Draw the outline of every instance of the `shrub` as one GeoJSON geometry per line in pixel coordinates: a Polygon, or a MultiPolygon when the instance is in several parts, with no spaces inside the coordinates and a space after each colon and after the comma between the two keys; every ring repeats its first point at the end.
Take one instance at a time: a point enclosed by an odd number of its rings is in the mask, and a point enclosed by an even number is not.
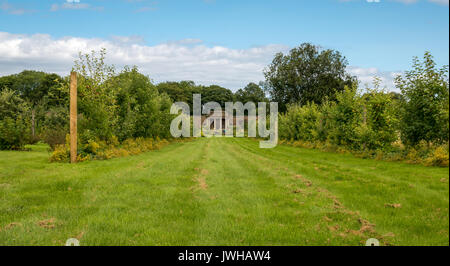
{"type": "Polygon", "coordinates": [[[449,151],[448,146],[443,145],[438,147],[433,151],[429,157],[424,160],[424,164],[428,166],[439,166],[448,167],[449,165],[449,151]]]}
{"type": "Polygon", "coordinates": [[[359,149],[368,150],[374,150],[388,148],[398,138],[396,133],[397,125],[397,119],[394,112],[394,105],[392,99],[392,95],[384,91],[379,89],[378,85],[379,83],[378,79],[375,79],[375,89],[367,89],[367,92],[362,97],[362,110],[359,112],[361,116],[360,123],[355,130],[359,149]]]}
{"type": "Polygon", "coordinates": [[[68,118],[69,116],[67,108],[57,107],[52,107],[46,112],[42,126],[43,131],[42,136],[43,141],[48,144],[53,151],[57,145],[61,145],[65,143],[66,135],[69,131],[69,127],[68,118]]]}
{"type": "Polygon", "coordinates": [[[70,148],[68,145],[62,144],[64,145],[59,144],[55,146],[53,151],[50,157],[50,162],[69,162],[70,156],[70,148]]]}
{"type": "Polygon", "coordinates": [[[337,101],[330,104],[331,105],[327,108],[326,117],[326,121],[327,139],[330,143],[341,146],[347,146],[351,148],[357,148],[359,142],[357,138],[358,134],[357,128],[360,124],[361,120],[360,109],[361,111],[361,102],[358,96],[356,87],[350,88],[346,87],[344,91],[336,94],[337,101]]]}
{"type": "Polygon", "coordinates": [[[401,121],[400,125],[402,141],[409,145],[415,145],[422,140],[430,142],[441,143],[449,140],[449,97],[448,68],[444,67],[440,69],[437,69],[433,58],[429,52],[426,52],[422,63],[418,58],[414,58],[412,70],[405,73],[404,76],[398,76],[395,81],[397,87],[401,90],[402,94],[405,99],[402,103],[401,121]]]}
{"type": "Polygon", "coordinates": [[[19,150],[24,149],[25,144],[29,143],[30,129],[31,124],[29,118],[29,107],[23,100],[12,91],[8,89],[5,89],[0,92],[0,150],[19,150]]]}
{"type": "MultiPolygon", "coordinates": [[[[127,139],[121,143],[118,142],[116,137],[112,137],[109,141],[93,140],[89,140],[87,144],[81,145],[79,144],[78,156],[77,158],[78,162],[93,160],[104,160],[113,158],[124,157],[135,155],[153,150],[159,149],[170,143],[164,139],[161,140],[157,137],[156,139],[148,138],[127,139]]],[[[56,145],[54,150],[50,158],[50,162],[69,162],[70,157],[69,134],[66,137],[66,144],[62,145],[56,145]]],[[[180,142],[186,141],[190,139],[177,139],[173,141],[180,142]]]]}
{"type": "Polygon", "coordinates": [[[170,138],[170,124],[174,115],[170,115],[171,99],[165,94],[160,94],[157,89],[151,82],[150,78],[138,72],[136,67],[131,68],[127,67],[119,74],[115,75],[115,67],[105,64],[105,50],[101,50],[99,54],[92,52],[92,54],[80,55],[80,59],[76,61],[74,69],[79,73],[78,83],[79,93],[79,136],[81,143],[85,144],[91,140],[112,142],[117,146],[119,141],[124,141],[128,139],[161,137],[170,138]]]}
{"type": "Polygon", "coordinates": [[[303,106],[293,105],[288,106],[287,112],[279,117],[279,126],[280,138],[289,139],[312,141],[316,140],[319,136],[320,123],[321,113],[318,105],[309,103],[303,106]]]}

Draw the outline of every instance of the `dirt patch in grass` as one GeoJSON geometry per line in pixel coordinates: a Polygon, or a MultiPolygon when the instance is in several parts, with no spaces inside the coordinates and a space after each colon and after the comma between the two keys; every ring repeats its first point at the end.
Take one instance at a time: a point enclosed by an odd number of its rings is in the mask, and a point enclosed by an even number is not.
{"type": "Polygon", "coordinates": [[[312,182],[309,180],[305,178],[301,175],[299,174],[297,174],[293,177],[296,179],[297,179],[301,180],[306,187],[310,187],[312,186],[312,182]]]}
{"type": "Polygon", "coordinates": [[[22,226],[22,224],[17,222],[13,222],[9,224],[2,228],[0,228],[0,231],[5,231],[13,228],[18,226],[22,226]]]}
{"type": "Polygon", "coordinates": [[[357,232],[353,231],[353,233],[356,233],[358,235],[363,235],[365,233],[375,233],[374,226],[375,228],[375,225],[366,220],[365,220],[361,218],[360,217],[359,221],[361,225],[361,227],[357,232]]]}
{"type": "MultiPolygon", "coordinates": [[[[311,195],[315,195],[319,197],[326,198],[330,201],[329,206],[330,210],[329,214],[323,216],[323,228],[327,229],[333,236],[338,237],[352,239],[355,241],[364,241],[371,237],[375,237],[381,240],[382,236],[375,231],[375,224],[371,223],[367,220],[363,219],[359,213],[347,209],[341,201],[332,193],[326,189],[318,186],[314,186],[311,181],[300,174],[294,174],[293,178],[300,181],[306,187],[292,189],[292,185],[288,186],[294,194],[311,195]],[[347,223],[350,222],[350,226],[344,226],[343,222],[347,223]]],[[[388,243],[383,240],[384,245],[388,243]]],[[[391,237],[391,235],[387,235],[386,237],[391,237]]]]}
{"type": "Polygon", "coordinates": [[[298,193],[302,194],[306,194],[306,192],[304,190],[300,189],[296,189],[292,192],[295,194],[299,194],[298,193]]]}
{"type": "Polygon", "coordinates": [[[205,169],[202,169],[200,172],[201,175],[205,176],[209,174],[209,171],[205,169]]]}
{"type": "Polygon", "coordinates": [[[208,185],[206,182],[206,177],[209,173],[210,172],[206,169],[203,169],[195,168],[195,171],[199,172],[199,174],[194,176],[193,180],[196,182],[196,185],[190,188],[194,192],[196,192],[200,190],[207,190],[208,186],[208,185]]]}
{"type": "Polygon", "coordinates": [[[82,236],[83,237],[85,233],[83,230],[81,233],[76,236],[76,239],[81,240],[82,236]]]}
{"type": "Polygon", "coordinates": [[[37,222],[38,226],[43,227],[41,228],[51,229],[55,228],[56,224],[55,225],[56,220],[55,218],[52,218],[44,220],[37,222]]]}
{"type": "MultiPolygon", "coordinates": [[[[364,241],[369,238],[374,237],[380,240],[382,239],[382,236],[378,234],[375,229],[375,225],[367,220],[362,218],[359,212],[352,211],[347,209],[339,200],[336,196],[326,189],[318,187],[314,189],[321,195],[331,200],[331,207],[334,211],[331,212],[324,216],[323,219],[327,225],[326,228],[334,235],[342,238],[346,238],[353,239],[356,237],[360,241],[364,241]],[[341,221],[353,221],[350,226],[342,226],[341,221]]],[[[383,241],[383,244],[388,244],[387,241],[383,241]]],[[[385,237],[391,237],[389,234],[385,237]]]]}
{"type": "Polygon", "coordinates": [[[200,189],[205,190],[209,187],[208,186],[206,182],[205,177],[198,177],[199,178],[196,178],[197,183],[198,181],[198,185],[200,189]]]}

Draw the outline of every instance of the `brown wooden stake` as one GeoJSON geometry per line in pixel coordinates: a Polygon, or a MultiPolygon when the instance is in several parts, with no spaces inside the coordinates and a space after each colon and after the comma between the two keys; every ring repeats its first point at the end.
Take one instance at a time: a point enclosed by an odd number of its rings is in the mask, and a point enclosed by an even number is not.
{"type": "Polygon", "coordinates": [[[75,72],[71,72],[70,83],[70,159],[71,163],[76,163],[77,159],[77,73],[75,72]]]}

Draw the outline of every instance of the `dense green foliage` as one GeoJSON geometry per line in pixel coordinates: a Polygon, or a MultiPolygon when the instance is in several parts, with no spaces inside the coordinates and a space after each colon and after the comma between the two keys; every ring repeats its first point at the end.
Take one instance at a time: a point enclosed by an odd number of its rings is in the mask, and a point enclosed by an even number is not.
{"type": "MultiPolygon", "coordinates": [[[[115,97],[116,91],[115,85],[112,81],[115,75],[115,68],[105,63],[106,50],[101,50],[98,55],[93,50],[91,54],[80,55],[79,60],[75,61],[75,65],[73,70],[77,72],[78,88],[78,110],[79,116],[78,120],[79,134],[82,142],[84,143],[91,139],[97,139],[106,140],[110,138],[114,135],[114,129],[117,122],[115,97]]],[[[66,83],[66,89],[68,90],[68,83],[66,83]]]]}
{"type": "Polygon", "coordinates": [[[157,84],[157,88],[160,93],[164,93],[168,95],[173,102],[183,102],[188,103],[192,113],[193,107],[193,94],[201,93],[202,87],[196,84],[192,81],[182,81],[180,82],[164,82],[157,84]]]}
{"type": "Polygon", "coordinates": [[[11,90],[5,89],[0,92],[0,150],[8,149],[15,150],[23,149],[30,137],[29,132],[30,131],[29,107],[20,97],[11,90]]]}
{"type": "Polygon", "coordinates": [[[405,100],[402,106],[401,130],[403,142],[410,144],[417,144],[422,140],[441,143],[449,140],[449,95],[448,68],[447,66],[437,69],[432,57],[430,53],[426,52],[422,63],[418,58],[414,58],[413,67],[412,71],[407,71],[404,76],[397,77],[396,82],[396,86],[400,89],[405,100]]]}
{"type": "Polygon", "coordinates": [[[393,112],[393,103],[391,95],[377,89],[370,90],[364,94],[359,94],[356,88],[347,88],[343,91],[336,94],[336,101],[330,102],[326,102],[320,106],[313,103],[309,103],[303,106],[295,105],[288,106],[288,111],[284,114],[280,115],[280,135],[281,139],[295,140],[328,142],[334,145],[339,145],[349,147],[356,150],[361,150],[370,149],[375,150],[383,147],[391,143],[396,140],[396,133],[395,129],[396,121],[392,114],[393,112]]]}
{"type": "Polygon", "coordinates": [[[263,89],[258,85],[254,83],[249,83],[245,88],[237,90],[235,94],[235,101],[241,102],[243,103],[252,102],[256,104],[260,102],[268,102],[268,100],[263,89]]]}
{"type": "MultiPolygon", "coordinates": [[[[94,51],[90,54],[80,55],[73,68],[78,74],[78,130],[81,147],[91,141],[105,141],[109,143],[137,138],[169,138],[169,128],[172,117],[169,113],[171,102],[170,98],[164,93],[160,93],[147,76],[140,74],[136,68],[125,67],[118,75],[114,67],[105,63],[106,50],[101,50],[98,54],[94,51]]],[[[40,139],[49,144],[52,149],[64,144],[69,130],[69,77],[62,78],[57,75],[34,71],[24,71],[19,74],[1,77],[0,84],[2,99],[0,103],[1,115],[2,144],[0,149],[20,149],[25,144],[40,139]]]]}
{"type": "MultiPolygon", "coordinates": [[[[193,112],[192,103],[193,94],[202,94],[202,103],[213,101],[224,107],[226,102],[267,102],[266,91],[270,94],[271,100],[279,103],[280,116],[279,135],[281,139],[326,145],[368,154],[374,157],[382,157],[386,154],[402,153],[400,157],[416,162],[424,160],[434,165],[448,165],[449,115],[449,100],[448,67],[437,69],[430,52],[425,53],[424,60],[414,59],[413,69],[396,78],[396,85],[401,93],[387,92],[379,88],[380,80],[375,80],[373,89],[358,90],[355,80],[345,72],[346,60],[338,51],[324,50],[310,44],[302,44],[299,48],[292,49],[288,55],[278,54],[265,72],[266,82],[258,84],[251,83],[233,94],[230,90],[216,85],[207,86],[197,85],[193,81],[165,82],[154,85],[148,77],[138,72],[137,68],[126,67],[118,73],[114,67],[105,63],[106,50],[80,56],[73,69],[78,73],[79,140],[82,148],[92,142],[104,142],[109,145],[129,139],[170,139],[169,127],[173,116],[168,113],[172,102],[187,102],[193,112]]],[[[68,120],[68,109],[69,77],[62,78],[57,75],[34,71],[24,71],[18,74],[0,78],[0,89],[2,93],[1,119],[2,141],[1,149],[21,149],[27,143],[42,139],[53,149],[64,143],[69,129],[68,120]]]]}
{"type": "Polygon", "coordinates": [[[304,43],[298,47],[293,49],[286,56],[279,52],[264,72],[266,80],[266,85],[271,97],[272,101],[278,102],[280,111],[285,111],[288,104],[297,104],[304,105],[310,102],[321,104],[327,99],[334,100],[337,92],[343,91],[345,86],[352,86],[357,82],[355,78],[346,73],[347,61],[338,51],[330,50],[323,50],[319,47],[308,43],[304,43]]]}
{"type": "Polygon", "coordinates": [[[224,108],[226,102],[237,102],[237,101],[245,103],[250,101],[255,103],[262,102],[268,102],[268,100],[263,89],[258,85],[254,83],[250,83],[244,88],[238,90],[234,93],[230,90],[217,85],[205,86],[197,85],[192,81],[183,81],[179,82],[163,82],[158,84],[157,87],[160,93],[167,93],[173,102],[184,102],[188,103],[192,113],[193,107],[193,94],[201,94],[203,104],[209,102],[217,102],[224,108]]]}
{"type": "Polygon", "coordinates": [[[114,84],[118,90],[116,97],[117,111],[118,119],[115,134],[121,141],[130,138],[144,137],[151,138],[170,138],[170,132],[168,127],[173,117],[169,112],[172,103],[170,98],[164,93],[160,94],[155,86],[150,82],[149,78],[139,73],[136,68],[125,68],[125,70],[115,78],[114,84]]]}
{"type": "Polygon", "coordinates": [[[217,85],[206,86],[198,85],[191,81],[182,81],[180,82],[163,82],[158,84],[157,87],[160,93],[166,93],[170,97],[173,102],[184,102],[188,103],[192,113],[193,109],[193,94],[201,94],[202,98],[202,103],[213,102],[217,102],[224,108],[226,102],[233,102],[235,97],[232,91],[217,85]]]}
{"type": "Polygon", "coordinates": [[[449,156],[448,146],[449,136],[449,91],[447,75],[447,69],[435,70],[435,65],[430,54],[426,52],[423,65],[415,58],[414,63],[414,69],[405,73],[405,77],[396,78],[398,88],[402,91],[401,95],[387,92],[379,88],[379,79],[375,79],[374,88],[361,91],[354,87],[346,87],[343,91],[337,92],[335,101],[326,101],[320,105],[309,103],[305,105],[289,105],[287,111],[280,115],[279,135],[281,139],[288,140],[292,142],[301,141],[295,145],[322,147],[328,150],[330,146],[338,147],[342,150],[349,150],[377,158],[385,156],[390,158],[403,159],[413,162],[421,162],[432,165],[448,166],[449,156]]]}
{"type": "MultiPolygon", "coordinates": [[[[131,68],[126,67],[117,75],[115,67],[105,63],[106,50],[101,50],[98,54],[94,51],[90,54],[81,55],[75,63],[74,69],[78,74],[78,115],[79,155],[81,160],[92,158],[111,158],[107,153],[117,153],[114,157],[121,156],[125,153],[134,153],[123,148],[122,142],[132,142],[144,140],[150,144],[149,148],[144,150],[150,150],[154,139],[170,138],[170,123],[173,117],[170,113],[171,101],[167,94],[158,92],[157,88],[153,85],[148,77],[139,73],[136,67],[131,68]],[[101,151],[95,146],[99,145],[106,155],[96,153],[101,151]]],[[[57,145],[51,160],[60,161],[65,161],[69,153],[67,144],[57,145]]],[[[63,86],[63,90],[68,91],[69,84],[67,79],[63,86]]],[[[53,116],[53,120],[58,120],[58,116],[53,116]]]]}
{"type": "Polygon", "coordinates": [[[57,74],[48,74],[43,72],[26,70],[21,73],[2,77],[0,77],[0,90],[10,89],[24,100],[30,108],[30,112],[28,114],[30,121],[30,130],[31,136],[27,136],[28,140],[33,142],[40,138],[40,137],[45,138],[48,133],[45,124],[48,125],[49,123],[46,118],[48,111],[54,107],[61,106],[67,96],[63,92],[59,90],[62,80],[57,74]]]}

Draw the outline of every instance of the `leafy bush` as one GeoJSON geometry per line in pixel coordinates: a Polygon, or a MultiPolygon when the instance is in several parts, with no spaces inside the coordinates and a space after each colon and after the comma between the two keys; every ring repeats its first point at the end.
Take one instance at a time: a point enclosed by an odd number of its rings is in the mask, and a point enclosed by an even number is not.
{"type": "MultiPolygon", "coordinates": [[[[85,144],[79,144],[79,147],[77,161],[79,162],[91,160],[104,160],[113,158],[124,157],[135,155],[153,150],[158,150],[170,143],[164,139],[161,140],[157,137],[156,139],[150,138],[145,138],[127,139],[121,143],[119,143],[116,137],[112,137],[109,141],[95,140],[90,140],[85,144]]],[[[69,139],[69,135],[66,136],[66,144],[62,145],[57,145],[51,155],[50,160],[52,162],[69,162],[70,156],[70,152],[69,139]]],[[[185,141],[190,139],[184,139],[182,140],[175,140],[178,141],[185,141]]]]}
{"type": "Polygon", "coordinates": [[[106,50],[102,49],[98,54],[94,51],[89,54],[79,55],[79,59],[75,63],[74,70],[78,73],[77,77],[78,85],[78,113],[79,111],[78,123],[79,137],[84,144],[91,138],[98,138],[105,140],[114,135],[114,130],[117,120],[115,113],[117,107],[115,103],[115,97],[116,89],[112,80],[115,75],[115,68],[105,63],[106,50]]]}
{"type": "Polygon", "coordinates": [[[59,144],[55,145],[54,149],[50,157],[50,162],[69,162],[70,156],[70,149],[69,145],[62,144],[59,144]]]}
{"type": "Polygon", "coordinates": [[[116,76],[114,66],[108,66],[105,62],[105,50],[101,50],[99,54],[94,52],[86,55],[80,55],[80,59],[75,64],[75,69],[79,74],[78,84],[79,90],[79,132],[81,143],[85,144],[90,140],[98,140],[107,141],[117,135],[119,142],[132,138],[154,138],[158,137],[165,138],[170,138],[170,123],[173,117],[170,113],[171,99],[165,94],[160,94],[147,76],[139,73],[136,67],[130,68],[126,66],[121,73],[116,76]]]}
{"type": "Polygon", "coordinates": [[[154,85],[150,81],[148,77],[139,73],[137,68],[125,68],[123,72],[113,80],[118,90],[116,98],[117,108],[117,117],[118,123],[114,133],[119,137],[119,141],[131,138],[152,138],[159,137],[166,138],[170,137],[170,123],[174,116],[170,114],[170,108],[172,103],[169,97],[165,94],[160,94],[154,85]]]}
{"type": "Polygon", "coordinates": [[[368,150],[375,150],[388,148],[392,143],[398,139],[397,132],[396,133],[398,119],[395,117],[394,104],[392,99],[392,95],[378,88],[378,81],[375,81],[375,89],[368,89],[366,93],[361,98],[362,102],[362,106],[360,122],[356,129],[356,134],[359,144],[359,149],[368,150]]]}
{"type": "Polygon", "coordinates": [[[396,79],[396,86],[401,90],[402,94],[405,99],[402,103],[401,121],[400,126],[402,141],[409,145],[415,145],[422,140],[430,142],[442,143],[449,140],[449,97],[448,68],[444,67],[438,70],[435,65],[433,58],[429,52],[425,52],[423,63],[418,58],[414,58],[412,70],[406,72],[404,76],[398,76],[396,79]]]}
{"type": "Polygon", "coordinates": [[[429,157],[424,160],[424,164],[430,166],[437,166],[448,167],[449,165],[449,149],[448,145],[443,145],[441,146],[440,146],[435,149],[434,150],[429,157]]]}
{"type": "Polygon", "coordinates": [[[12,91],[8,89],[5,89],[0,92],[0,150],[19,150],[23,149],[25,144],[29,143],[30,133],[29,107],[21,98],[12,91]]]}
{"type": "Polygon", "coordinates": [[[355,149],[359,143],[357,138],[358,134],[357,128],[361,123],[361,100],[357,92],[356,86],[351,88],[347,87],[343,91],[336,94],[337,102],[333,102],[326,108],[325,125],[327,133],[327,141],[336,145],[347,146],[355,149]]]}
{"type": "Polygon", "coordinates": [[[352,153],[361,158],[371,158],[379,160],[404,161],[411,163],[419,163],[432,166],[448,166],[448,144],[441,144],[443,140],[435,142],[422,140],[414,144],[405,145],[399,137],[399,114],[395,109],[398,105],[398,101],[394,100],[393,95],[378,88],[379,80],[375,79],[375,89],[369,89],[363,94],[359,94],[355,88],[347,88],[342,92],[336,93],[336,102],[325,102],[320,106],[313,104],[307,104],[303,106],[293,105],[289,106],[287,112],[279,116],[280,139],[286,140],[281,142],[297,147],[310,148],[316,148],[321,150],[342,153],[352,153]]]}
{"type": "Polygon", "coordinates": [[[294,105],[288,106],[287,112],[279,117],[279,124],[280,138],[289,139],[300,140],[313,141],[318,139],[320,126],[321,113],[318,105],[309,103],[303,106],[294,105]]]}
{"type": "Polygon", "coordinates": [[[67,108],[59,107],[52,107],[46,112],[44,120],[42,124],[43,131],[42,136],[43,141],[48,144],[53,151],[56,147],[56,145],[60,145],[65,143],[66,136],[69,131],[69,127],[68,118],[69,116],[67,108]]]}

